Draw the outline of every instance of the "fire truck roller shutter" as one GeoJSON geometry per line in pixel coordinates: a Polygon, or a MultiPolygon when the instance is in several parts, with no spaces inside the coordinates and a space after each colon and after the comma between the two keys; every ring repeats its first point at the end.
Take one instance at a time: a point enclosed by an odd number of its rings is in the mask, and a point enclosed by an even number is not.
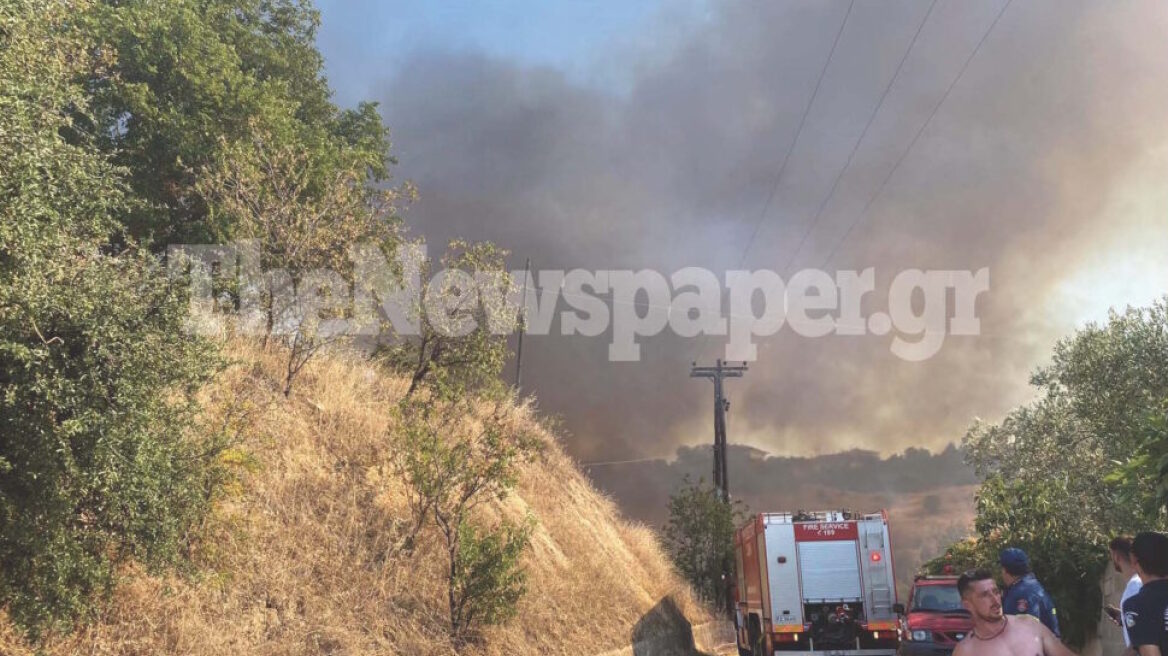
{"type": "Polygon", "coordinates": [[[856,539],[843,541],[818,541],[798,543],[798,554],[804,602],[829,601],[860,602],[862,597],[860,566],[856,539]]]}

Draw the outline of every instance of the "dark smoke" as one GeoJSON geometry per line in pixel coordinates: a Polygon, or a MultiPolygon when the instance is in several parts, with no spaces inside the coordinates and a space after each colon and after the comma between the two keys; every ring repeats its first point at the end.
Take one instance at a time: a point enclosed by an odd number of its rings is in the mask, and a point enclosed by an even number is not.
{"type": "MultiPolygon", "coordinates": [[[[395,54],[393,74],[375,89],[395,138],[400,174],[418,182],[422,199],[409,211],[409,223],[436,251],[447,238],[490,239],[512,250],[516,269],[530,256],[537,269],[655,268],[667,274],[684,266],[774,268],[785,278],[800,268],[822,266],[928,115],[1002,4],[940,0],[839,188],[796,258],[794,249],[900,59],[930,1],[858,2],[757,237],[742,257],[848,3],[817,1],[725,3],[658,43],[649,37],[620,60],[629,85],[616,91],[580,85],[555,70],[528,68],[473,53],[419,50],[395,54]]],[[[1015,1],[878,199],[826,265],[829,270],[877,267],[878,290],[904,268],[991,269],[991,289],[979,302],[983,336],[950,338],[939,355],[923,363],[902,362],[889,353],[889,337],[801,338],[786,330],[764,344],[746,379],[731,382],[731,439],[776,453],[821,454],[859,447],[888,454],[915,445],[938,450],[961,436],[975,415],[993,419],[1029,398],[1026,379],[1057,339],[1100,308],[1128,301],[1129,281],[1110,278],[1122,263],[1128,279],[1159,277],[1138,290],[1167,288],[1161,255],[1168,247],[1164,208],[1141,200],[1162,184],[1168,163],[1168,10],[1162,2],[1015,1]]],[[[710,386],[687,377],[690,360],[710,361],[720,353],[721,340],[687,340],[668,334],[646,341],[640,363],[609,363],[604,338],[532,337],[525,345],[525,382],[547,412],[563,416],[569,450],[583,462],[663,455],[710,440],[710,386]]],[[[363,67],[365,79],[376,79],[386,62],[346,60],[329,66],[363,67]]]]}

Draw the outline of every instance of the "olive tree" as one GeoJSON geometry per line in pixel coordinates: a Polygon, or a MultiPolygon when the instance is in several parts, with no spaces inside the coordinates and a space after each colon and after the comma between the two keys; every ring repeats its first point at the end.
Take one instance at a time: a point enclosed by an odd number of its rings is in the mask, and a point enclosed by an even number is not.
{"type": "Polygon", "coordinates": [[[1057,343],[1050,364],[1038,369],[1030,379],[1040,395],[1034,402],[1017,408],[998,423],[976,422],[962,441],[967,458],[983,481],[977,497],[976,541],[950,551],[968,560],[994,564],[998,550],[1009,545],[1028,550],[1035,570],[1055,599],[1068,643],[1081,646],[1089,638],[1099,612],[1100,595],[1097,583],[1106,563],[1106,544],[1114,534],[1166,527],[1163,480],[1168,469],[1168,437],[1165,433],[1165,401],[1168,397],[1168,297],[1146,307],[1112,313],[1104,325],[1091,324],[1057,343]]]}
{"type": "Polygon", "coordinates": [[[204,170],[195,188],[210,205],[211,224],[229,226],[216,235],[220,240],[245,239],[258,246],[258,266],[266,273],[260,294],[266,319],[265,338],[275,334],[288,348],[283,386],[284,395],[290,395],[296,375],[321,348],[348,335],[342,325],[333,321],[352,317],[351,296],[355,267],[348,255],[354,244],[369,244],[383,251],[393,250],[400,237],[399,205],[414,194],[410,185],[387,189],[370,184],[364,152],[340,143],[326,161],[302,150],[297,142],[282,143],[277,133],[261,133],[233,146],[224,146],[222,156],[204,170]]]}
{"type": "Polygon", "coordinates": [[[517,282],[508,273],[504,265],[507,252],[488,242],[473,243],[455,240],[437,263],[428,259],[421,266],[422,285],[409,312],[417,327],[416,335],[398,335],[380,351],[380,356],[391,368],[408,376],[410,381],[406,396],[411,396],[423,386],[428,386],[431,392],[444,395],[470,393],[492,395],[502,391],[499,377],[508,354],[507,340],[519,317],[517,282]]]}

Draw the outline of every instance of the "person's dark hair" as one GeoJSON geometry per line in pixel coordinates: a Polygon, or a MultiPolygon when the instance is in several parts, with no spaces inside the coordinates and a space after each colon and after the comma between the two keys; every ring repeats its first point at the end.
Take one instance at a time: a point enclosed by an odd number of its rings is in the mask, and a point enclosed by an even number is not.
{"type": "Polygon", "coordinates": [[[994,578],[990,571],[982,568],[968,570],[961,575],[957,582],[957,589],[961,597],[964,598],[967,592],[973,583],[994,578]]]}
{"type": "Polygon", "coordinates": [[[1124,557],[1124,559],[1130,559],[1132,547],[1132,539],[1130,536],[1123,535],[1113,538],[1109,543],[1109,550],[1118,554],[1124,557]]]}
{"type": "Polygon", "coordinates": [[[1168,576],[1168,536],[1162,533],[1149,531],[1138,534],[1132,541],[1131,554],[1144,572],[1150,575],[1158,577],[1168,576]]]}

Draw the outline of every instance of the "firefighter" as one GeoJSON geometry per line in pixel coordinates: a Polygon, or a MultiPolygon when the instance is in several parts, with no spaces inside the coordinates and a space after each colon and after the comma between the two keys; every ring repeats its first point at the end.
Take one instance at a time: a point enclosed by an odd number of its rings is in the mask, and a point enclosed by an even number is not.
{"type": "Polygon", "coordinates": [[[1002,551],[999,558],[1002,569],[1002,576],[1007,587],[1002,600],[1003,612],[1008,615],[1016,615],[1029,614],[1041,621],[1055,636],[1061,637],[1058,624],[1057,611],[1052,599],[1031,571],[1028,555],[1022,550],[1017,548],[1007,548],[1002,551]]]}

